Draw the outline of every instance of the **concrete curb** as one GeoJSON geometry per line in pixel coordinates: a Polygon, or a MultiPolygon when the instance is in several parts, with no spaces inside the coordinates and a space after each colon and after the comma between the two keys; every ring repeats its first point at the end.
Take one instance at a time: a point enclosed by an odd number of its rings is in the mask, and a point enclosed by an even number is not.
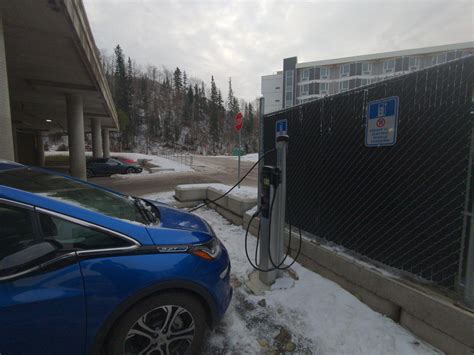
{"type": "MultiPolygon", "coordinates": [[[[257,204],[257,198],[251,198],[236,196],[230,194],[219,199],[214,203],[208,205],[210,207],[216,210],[230,220],[235,224],[242,225],[244,216],[246,212],[257,204]]],[[[175,189],[175,197],[180,202],[208,201],[212,201],[220,197],[223,193],[222,191],[212,186],[207,186],[203,183],[198,185],[178,185],[175,189]]]]}

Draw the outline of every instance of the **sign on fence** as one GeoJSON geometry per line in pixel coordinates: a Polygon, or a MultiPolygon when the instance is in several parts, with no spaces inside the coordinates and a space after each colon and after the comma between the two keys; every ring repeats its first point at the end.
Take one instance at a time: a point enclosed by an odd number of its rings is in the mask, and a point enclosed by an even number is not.
{"type": "Polygon", "coordinates": [[[368,147],[372,147],[391,146],[396,144],[397,136],[399,101],[398,96],[386,98],[379,100],[368,102],[365,137],[365,145],[368,147]]]}
{"type": "Polygon", "coordinates": [[[275,127],[276,133],[275,131],[276,137],[278,137],[283,135],[287,135],[287,125],[288,127],[287,120],[285,119],[281,120],[278,120],[276,123],[275,127]]]}

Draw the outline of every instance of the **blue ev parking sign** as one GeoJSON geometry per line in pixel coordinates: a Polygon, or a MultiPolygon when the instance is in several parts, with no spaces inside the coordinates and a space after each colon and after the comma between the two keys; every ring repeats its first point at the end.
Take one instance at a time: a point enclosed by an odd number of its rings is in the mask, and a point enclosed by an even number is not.
{"type": "Polygon", "coordinates": [[[399,98],[396,96],[391,97],[369,102],[367,109],[366,129],[365,134],[365,145],[368,147],[374,147],[391,146],[396,145],[397,135],[399,104],[399,98]]]}
{"type": "Polygon", "coordinates": [[[275,128],[276,137],[277,137],[288,134],[287,129],[287,120],[285,119],[280,120],[276,121],[275,128]]]}

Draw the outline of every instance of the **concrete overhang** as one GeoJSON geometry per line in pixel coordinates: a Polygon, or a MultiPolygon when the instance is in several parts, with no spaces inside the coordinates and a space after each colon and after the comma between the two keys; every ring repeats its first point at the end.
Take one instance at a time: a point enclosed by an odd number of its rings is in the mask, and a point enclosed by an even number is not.
{"type": "Polygon", "coordinates": [[[106,80],[85,11],[81,0],[0,0],[0,13],[3,18],[12,118],[15,128],[19,130],[43,130],[53,132],[67,132],[67,127],[65,94],[78,93],[83,96],[84,106],[85,129],[88,130],[90,124],[88,118],[99,117],[104,128],[119,129],[118,120],[111,93],[106,80]]]}

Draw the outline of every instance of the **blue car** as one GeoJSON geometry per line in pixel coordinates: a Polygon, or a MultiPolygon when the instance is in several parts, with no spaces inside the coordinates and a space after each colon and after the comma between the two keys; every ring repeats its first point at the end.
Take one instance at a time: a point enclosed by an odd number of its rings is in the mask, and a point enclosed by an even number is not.
{"type": "Polygon", "coordinates": [[[83,181],[45,170],[8,162],[0,162],[0,354],[198,354],[208,327],[212,327],[224,315],[232,296],[232,289],[229,282],[230,264],[227,251],[204,220],[195,215],[178,210],[158,202],[123,195],[83,181]]]}

